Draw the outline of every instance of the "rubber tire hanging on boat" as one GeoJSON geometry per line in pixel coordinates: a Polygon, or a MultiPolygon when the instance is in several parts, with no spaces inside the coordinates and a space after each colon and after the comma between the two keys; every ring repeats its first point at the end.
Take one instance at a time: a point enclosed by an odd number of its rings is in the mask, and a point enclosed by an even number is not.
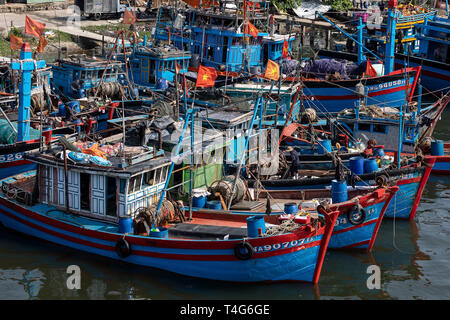
{"type": "Polygon", "coordinates": [[[366,212],[362,207],[361,205],[355,205],[353,208],[348,211],[347,216],[347,217],[349,221],[352,225],[359,225],[363,223],[365,221],[366,217],[366,212]],[[359,212],[359,214],[357,214],[357,218],[354,218],[355,213],[356,213],[359,212]],[[358,217],[359,215],[359,219],[358,217]]]}
{"type": "Polygon", "coordinates": [[[246,260],[250,259],[253,255],[254,254],[254,250],[253,246],[249,243],[245,241],[238,243],[234,248],[234,252],[236,257],[241,260],[246,260]],[[242,249],[246,249],[246,253],[244,253],[243,254],[242,249]]]}
{"type": "Polygon", "coordinates": [[[116,243],[115,249],[116,253],[120,256],[118,257],[124,258],[128,257],[131,253],[131,249],[130,245],[126,239],[122,238],[116,243]]]}
{"type": "Polygon", "coordinates": [[[383,187],[387,185],[388,179],[385,175],[382,175],[375,178],[375,180],[376,184],[380,187],[383,187]]]}

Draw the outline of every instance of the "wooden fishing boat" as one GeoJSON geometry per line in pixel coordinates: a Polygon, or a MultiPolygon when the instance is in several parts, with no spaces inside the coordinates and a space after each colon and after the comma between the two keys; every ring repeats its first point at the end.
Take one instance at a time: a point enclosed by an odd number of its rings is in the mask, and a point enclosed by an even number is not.
{"type": "Polygon", "coordinates": [[[206,201],[206,207],[192,208],[192,217],[197,218],[224,219],[243,223],[251,216],[264,217],[265,221],[277,225],[283,225],[285,220],[294,219],[305,223],[318,214],[324,214],[328,212],[339,212],[330,240],[329,248],[338,249],[349,248],[371,250],[375,241],[382,219],[391,200],[399,189],[398,185],[386,188],[362,188],[351,190],[348,194],[349,200],[339,203],[330,203],[333,196],[331,190],[323,189],[318,190],[308,189],[298,191],[287,190],[276,191],[263,189],[258,191],[260,197],[259,200],[246,200],[235,197],[231,206],[227,209],[226,205],[229,195],[223,190],[229,190],[232,182],[228,176],[224,179],[213,185],[208,189],[211,194],[210,199],[221,199],[206,201]],[[298,212],[296,208],[301,208],[298,212]]]}
{"type": "MultiPolygon", "coordinates": [[[[401,188],[388,207],[385,216],[389,218],[414,219],[421,196],[430,174],[436,159],[434,156],[426,156],[422,163],[415,163],[404,166],[399,169],[385,169],[356,175],[351,173],[347,174],[345,178],[348,186],[367,186],[382,185],[391,182],[401,188]]],[[[260,182],[263,188],[269,190],[282,190],[287,197],[290,192],[297,192],[294,190],[315,189],[321,189],[331,185],[332,180],[337,178],[335,175],[324,175],[313,177],[306,177],[298,179],[277,179],[261,180],[260,182]]],[[[255,184],[255,180],[249,180],[248,183],[250,187],[255,184]]]]}
{"type": "MultiPolygon", "coordinates": [[[[170,157],[139,146],[125,155],[121,154],[109,155],[101,161],[90,154],[83,155],[52,143],[50,153],[31,153],[26,155],[27,159],[39,164],[37,171],[28,172],[1,180],[0,209],[0,222],[9,229],[71,248],[133,264],[157,268],[184,275],[216,280],[248,282],[291,280],[295,281],[318,282],[328,243],[339,212],[323,213],[322,218],[313,219],[307,224],[295,224],[288,231],[280,227],[277,234],[249,237],[244,223],[233,223],[225,219],[213,219],[195,218],[188,222],[175,213],[176,203],[161,201],[160,196],[167,182],[168,168],[173,163],[170,157]],[[132,219],[141,217],[138,208],[151,208],[159,198],[164,209],[162,214],[154,216],[156,222],[143,236],[136,223],[133,234],[132,219]]],[[[102,140],[111,147],[123,138],[102,140]]]]}

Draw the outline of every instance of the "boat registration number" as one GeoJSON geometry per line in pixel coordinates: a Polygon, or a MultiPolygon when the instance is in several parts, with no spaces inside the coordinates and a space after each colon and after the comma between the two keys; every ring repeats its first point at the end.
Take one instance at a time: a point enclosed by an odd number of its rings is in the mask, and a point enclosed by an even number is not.
{"type": "Polygon", "coordinates": [[[0,155],[0,163],[5,162],[10,162],[19,160],[23,160],[23,152],[19,152],[21,153],[6,154],[0,155]]]}
{"type": "Polygon", "coordinates": [[[268,245],[260,246],[255,247],[255,252],[264,252],[277,250],[289,248],[298,247],[319,240],[319,236],[314,236],[308,238],[296,240],[289,241],[281,243],[277,243],[268,245]]]}
{"type": "Polygon", "coordinates": [[[370,91],[379,90],[396,86],[404,85],[406,82],[406,80],[404,79],[402,80],[398,80],[392,81],[377,85],[373,86],[368,86],[368,91],[370,91]]]}

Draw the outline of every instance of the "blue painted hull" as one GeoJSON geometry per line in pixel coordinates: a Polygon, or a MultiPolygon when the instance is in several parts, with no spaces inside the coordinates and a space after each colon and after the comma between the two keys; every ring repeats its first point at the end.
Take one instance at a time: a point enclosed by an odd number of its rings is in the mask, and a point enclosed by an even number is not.
{"type": "Polygon", "coordinates": [[[329,247],[330,249],[345,248],[349,248],[368,249],[370,241],[374,235],[375,227],[377,222],[380,217],[385,202],[381,202],[381,203],[365,208],[366,214],[367,214],[366,219],[360,226],[356,227],[348,221],[348,218],[344,215],[340,215],[338,218],[330,240],[329,247]]]}
{"type": "MultiPolygon", "coordinates": [[[[348,81],[349,84],[345,85],[346,81],[337,81],[335,86],[331,83],[327,85],[326,84],[318,85],[313,81],[305,81],[305,86],[303,91],[307,98],[303,101],[305,108],[311,107],[319,113],[336,113],[348,108],[354,108],[359,102],[359,97],[355,94],[357,81],[348,81]]],[[[371,80],[366,80],[365,86],[368,94],[367,105],[374,105],[396,107],[400,107],[407,97],[405,87],[406,81],[404,77],[400,76],[390,76],[378,77],[379,81],[371,80]]],[[[411,86],[414,82],[414,76],[409,76],[409,83],[411,86]]]]}

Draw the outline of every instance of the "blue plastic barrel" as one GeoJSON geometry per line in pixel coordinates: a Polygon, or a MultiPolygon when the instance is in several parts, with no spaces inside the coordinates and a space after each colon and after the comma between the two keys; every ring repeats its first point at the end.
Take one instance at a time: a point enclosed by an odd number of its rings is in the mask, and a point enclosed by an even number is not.
{"type": "Polygon", "coordinates": [[[133,233],[133,221],[131,217],[120,217],[119,220],[119,226],[118,224],[119,233],[133,233]]]}
{"type": "Polygon", "coordinates": [[[193,196],[192,205],[193,207],[200,208],[204,208],[206,203],[206,196],[193,196]]]}
{"type": "Polygon", "coordinates": [[[359,175],[364,173],[364,158],[360,156],[356,156],[358,157],[351,157],[349,160],[349,164],[351,172],[356,175],[359,175]]]}
{"type": "Polygon", "coordinates": [[[78,97],[81,98],[85,98],[86,96],[86,92],[84,88],[80,88],[78,91],[78,97]]]}
{"type": "Polygon", "coordinates": [[[442,140],[436,140],[431,142],[431,155],[436,156],[443,156],[444,154],[444,144],[442,140]]]}
{"type": "Polygon", "coordinates": [[[67,103],[67,106],[75,113],[79,113],[81,110],[79,101],[71,101],[67,103]]]}
{"type": "Polygon", "coordinates": [[[248,236],[251,237],[258,237],[260,233],[261,234],[265,233],[265,223],[264,216],[252,216],[248,218],[247,219],[247,228],[248,236]]]}
{"type": "Polygon", "coordinates": [[[162,78],[158,80],[156,85],[156,89],[163,90],[167,90],[169,86],[168,81],[165,79],[162,78]]]}
{"type": "Polygon", "coordinates": [[[332,203],[339,203],[344,202],[348,200],[347,187],[347,182],[343,181],[332,180],[331,192],[332,194],[332,203]]]}
{"type": "Polygon", "coordinates": [[[378,165],[376,161],[376,158],[369,158],[364,160],[364,173],[370,173],[374,172],[378,170],[378,165]]]}
{"type": "Polygon", "coordinates": [[[212,201],[207,201],[206,203],[206,207],[210,209],[217,210],[223,209],[222,208],[222,206],[220,201],[216,200],[210,200],[212,201]]]}
{"type": "Polygon", "coordinates": [[[373,155],[376,156],[381,157],[385,155],[384,150],[383,148],[374,148],[373,151],[373,155]]]}
{"type": "Polygon", "coordinates": [[[58,106],[58,116],[63,117],[67,116],[66,115],[66,108],[64,104],[62,103],[61,102],[58,106]]]}
{"type": "Polygon", "coordinates": [[[298,211],[298,207],[296,203],[286,203],[284,206],[284,213],[289,214],[296,214],[298,211]]]}
{"type": "Polygon", "coordinates": [[[332,151],[332,147],[331,142],[330,140],[319,140],[318,143],[318,153],[320,154],[324,154],[332,151]]]}
{"type": "Polygon", "coordinates": [[[149,234],[150,237],[161,238],[168,238],[168,229],[163,227],[159,227],[158,230],[160,231],[155,231],[151,230],[149,234]]]}

